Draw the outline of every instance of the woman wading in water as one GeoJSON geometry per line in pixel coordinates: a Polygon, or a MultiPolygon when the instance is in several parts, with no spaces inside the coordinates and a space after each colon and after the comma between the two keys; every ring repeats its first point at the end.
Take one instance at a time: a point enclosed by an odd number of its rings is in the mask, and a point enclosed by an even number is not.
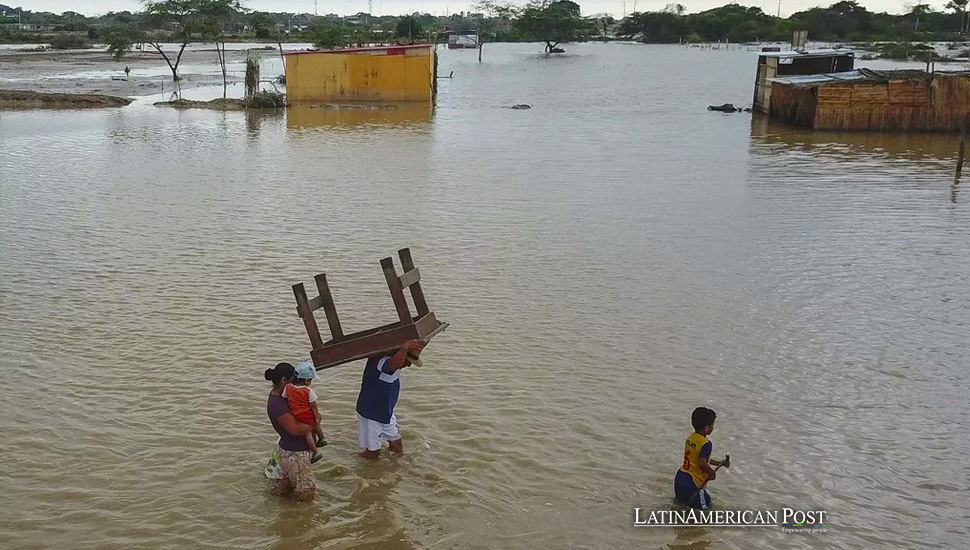
{"type": "Polygon", "coordinates": [[[264,378],[274,384],[267,401],[267,411],[272,424],[279,436],[278,446],[267,468],[267,476],[277,479],[273,492],[281,495],[293,489],[293,496],[300,501],[311,501],[315,493],[315,482],[311,467],[311,455],[305,435],[313,431],[314,426],[298,422],[291,412],[287,400],[281,395],[285,385],[291,381],[295,374],[295,369],[290,363],[279,363],[274,368],[265,370],[264,378]]]}

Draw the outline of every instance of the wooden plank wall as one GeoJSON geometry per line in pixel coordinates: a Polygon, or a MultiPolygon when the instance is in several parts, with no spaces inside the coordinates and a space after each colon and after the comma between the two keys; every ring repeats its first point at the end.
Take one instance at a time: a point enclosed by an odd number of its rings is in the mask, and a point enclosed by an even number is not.
{"type": "Polygon", "coordinates": [[[779,118],[790,125],[813,127],[816,112],[815,88],[806,87],[794,87],[779,83],[773,83],[771,91],[770,114],[771,118],[779,118]]]}
{"type": "Polygon", "coordinates": [[[970,115],[970,75],[951,75],[935,74],[929,79],[911,80],[891,80],[887,83],[864,82],[818,85],[817,105],[813,123],[814,129],[837,130],[938,131],[959,131],[961,123],[970,115]]]}

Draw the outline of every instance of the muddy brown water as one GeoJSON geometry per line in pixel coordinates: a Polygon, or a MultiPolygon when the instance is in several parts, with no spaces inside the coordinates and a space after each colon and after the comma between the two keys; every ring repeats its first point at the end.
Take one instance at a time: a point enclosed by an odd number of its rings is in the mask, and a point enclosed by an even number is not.
{"type": "Polygon", "coordinates": [[[967,417],[970,382],[970,202],[966,189],[952,188],[955,142],[952,136],[820,134],[775,127],[749,115],[709,113],[707,104],[750,102],[756,54],[617,44],[570,46],[564,57],[544,60],[533,45],[486,45],[481,66],[473,52],[444,52],[437,109],[361,110],[294,109],[283,115],[161,110],[146,100],[105,112],[0,112],[0,546],[7,548],[656,548],[956,548],[968,535],[967,417]],[[369,464],[357,458],[354,408],[360,365],[335,368],[316,384],[331,445],[315,470],[319,498],[309,507],[271,497],[262,470],[275,439],[265,413],[265,367],[307,356],[307,340],[289,286],[327,270],[345,330],[393,321],[394,313],[377,261],[410,245],[433,309],[452,326],[428,348],[424,369],[405,372],[399,412],[406,455],[369,464]],[[795,535],[775,529],[634,529],[632,509],[668,509],[691,409],[702,403],[718,411],[713,454],[731,453],[733,466],[710,485],[718,509],[825,509],[828,533],[795,535]]]}

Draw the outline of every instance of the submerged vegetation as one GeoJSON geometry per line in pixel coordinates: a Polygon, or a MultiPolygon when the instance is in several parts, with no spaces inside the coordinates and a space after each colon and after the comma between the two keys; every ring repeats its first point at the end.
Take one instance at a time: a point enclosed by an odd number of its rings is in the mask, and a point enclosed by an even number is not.
{"type": "Polygon", "coordinates": [[[284,93],[269,91],[261,91],[246,99],[245,102],[247,108],[256,109],[281,109],[287,107],[286,96],[284,93]]]}

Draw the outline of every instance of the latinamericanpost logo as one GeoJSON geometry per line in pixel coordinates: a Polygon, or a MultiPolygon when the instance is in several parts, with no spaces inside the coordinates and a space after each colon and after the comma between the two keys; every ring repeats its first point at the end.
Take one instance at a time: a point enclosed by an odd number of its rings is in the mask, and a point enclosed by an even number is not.
{"type": "Polygon", "coordinates": [[[634,508],[634,527],[678,527],[699,526],[724,528],[745,527],[768,527],[781,528],[783,532],[800,533],[821,533],[827,530],[827,510],[797,510],[789,508],[778,510],[662,510],[646,511],[641,508],[634,508]]]}

